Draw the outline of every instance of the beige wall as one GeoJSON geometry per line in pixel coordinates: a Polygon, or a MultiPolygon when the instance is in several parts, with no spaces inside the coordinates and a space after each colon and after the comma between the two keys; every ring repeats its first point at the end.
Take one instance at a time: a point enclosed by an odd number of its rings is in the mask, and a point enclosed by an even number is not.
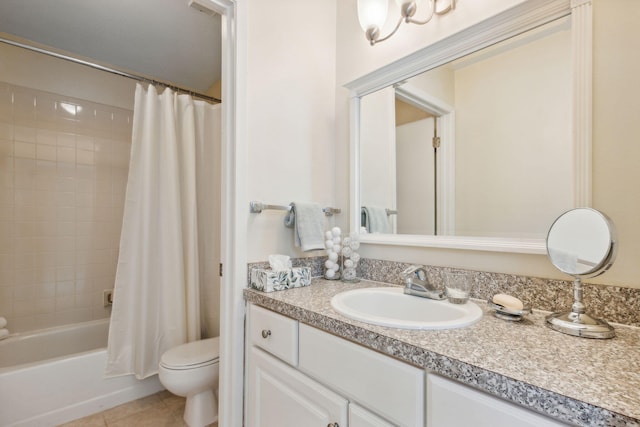
{"type": "MultiPolygon", "coordinates": [[[[283,211],[265,211],[260,214],[248,214],[249,200],[286,205],[293,201],[320,203],[324,206],[334,206],[335,182],[334,162],[335,140],[335,123],[334,114],[335,96],[336,2],[323,0],[251,0],[244,3],[248,23],[246,66],[247,70],[245,94],[247,103],[246,118],[247,164],[246,176],[247,190],[246,211],[240,212],[240,221],[247,220],[247,258],[249,262],[266,260],[269,254],[279,253],[294,256],[324,255],[324,250],[305,253],[293,246],[293,230],[283,227],[283,211]]],[[[331,226],[331,218],[326,225],[331,226]]]]}
{"type": "Polygon", "coordinates": [[[571,110],[572,106],[571,81],[571,31],[564,29],[521,45],[513,43],[509,49],[488,57],[467,61],[455,67],[455,193],[456,235],[528,238],[545,238],[549,227],[556,217],[573,206],[573,155],[571,110]]]}
{"type": "MultiPolygon", "coordinates": [[[[640,73],[640,60],[636,54],[640,50],[637,24],[640,13],[640,2],[633,0],[594,0],[594,92],[593,205],[611,216],[617,226],[620,239],[620,249],[616,263],[606,274],[590,281],[592,282],[640,288],[639,259],[640,253],[640,222],[637,215],[640,210],[640,193],[636,188],[640,178],[640,145],[634,143],[640,133],[640,121],[636,120],[640,107],[640,86],[631,84],[640,73]]],[[[355,2],[338,2],[338,19],[336,120],[337,140],[336,162],[338,169],[337,201],[343,206],[348,206],[348,143],[349,139],[348,94],[342,85],[373,70],[472,24],[502,11],[520,1],[497,0],[493,1],[460,3],[454,13],[436,19],[427,26],[403,26],[393,38],[373,48],[366,43],[357,22],[355,2]]],[[[367,257],[544,277],[567,278],[552,267],[546,256],[374,245],[363,245],[362,255],[367,257]]],[[[340,219],[346,223],[348,217],[344,216],[340,219]]]]}

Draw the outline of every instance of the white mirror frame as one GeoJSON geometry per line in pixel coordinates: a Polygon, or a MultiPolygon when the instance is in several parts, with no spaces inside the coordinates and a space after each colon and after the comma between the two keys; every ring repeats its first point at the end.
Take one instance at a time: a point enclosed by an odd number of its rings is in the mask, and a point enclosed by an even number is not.
{"type": "MultiPolygon", "coordinates": [[[[592,161],[592,11],[591,0],[529,0],[510,9],[372,72],[345,85],[350,92],[350,227],[352,232],[360,231],[360,132],[359,125],[361,97],[374,92],[478,50],[565,16],[571,16],[573,97],[572,104],[573,121],[572,126],[574,153],[574,184],[573,207],[591,207],[592,183],[591,179],[592,161]]],[[[412,246],[536,254],[546,254],[545,238],[536,239],[382,234],[360,234],[362,244],[374,244],[412,246]]]]}

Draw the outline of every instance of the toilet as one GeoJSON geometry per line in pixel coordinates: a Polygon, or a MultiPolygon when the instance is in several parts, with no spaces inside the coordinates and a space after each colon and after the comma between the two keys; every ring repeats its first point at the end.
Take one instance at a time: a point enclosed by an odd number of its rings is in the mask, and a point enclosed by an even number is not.
{"type": "Polygon", "coordinates": [[[162,355],[159,365],[159,380],[166,389],[176,395],[186,397],[186,404],[183,418],[189,427],[202,427],[217,421],[218,411],[217,393],[219,376],[219,338],[215,337],[187,343],[170,349],[162,355]]]}

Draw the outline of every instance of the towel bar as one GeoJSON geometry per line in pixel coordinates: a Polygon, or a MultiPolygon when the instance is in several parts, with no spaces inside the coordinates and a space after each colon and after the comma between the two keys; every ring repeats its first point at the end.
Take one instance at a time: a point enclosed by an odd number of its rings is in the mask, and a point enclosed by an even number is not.
{"type": "MultiPolygon", "coordinates": [[[[250,213],[260,213],[264,210],[278,210],[289,211],[291,206],[287,205],[282,205],[266,204],[261,202],[255,201],[250,201],[250,213]]],[[[330,216],[341,213],[341,209],[337,208],[330,207],[326,207],[322,209],[326,216],[330,216]]]]}
{"type": "Polygon", "coordinates": [[[389,208],[385,209],[386,210],[386,214],[389,216],[390,215],[397,215],[397,210],[387,209],[389,208]]]}

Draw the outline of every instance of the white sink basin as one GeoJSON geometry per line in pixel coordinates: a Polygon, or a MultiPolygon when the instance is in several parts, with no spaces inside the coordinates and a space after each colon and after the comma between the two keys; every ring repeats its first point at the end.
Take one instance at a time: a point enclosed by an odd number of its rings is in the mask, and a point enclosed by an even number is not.
{"type": "Polygon", "coordinates": [[[341,314],[349,318],[367,323],[384,326],[407,329],[450,329],[467,327],[479,321],[482,315],[482,309],[470,301],[465,304],[451,304],[447,300],[439,301],[403,294],[403,288],[395,287],[382,287],[380,288],[366,288],[342,292],[334,296],[331,301],[332,307],[341,314]]]}

